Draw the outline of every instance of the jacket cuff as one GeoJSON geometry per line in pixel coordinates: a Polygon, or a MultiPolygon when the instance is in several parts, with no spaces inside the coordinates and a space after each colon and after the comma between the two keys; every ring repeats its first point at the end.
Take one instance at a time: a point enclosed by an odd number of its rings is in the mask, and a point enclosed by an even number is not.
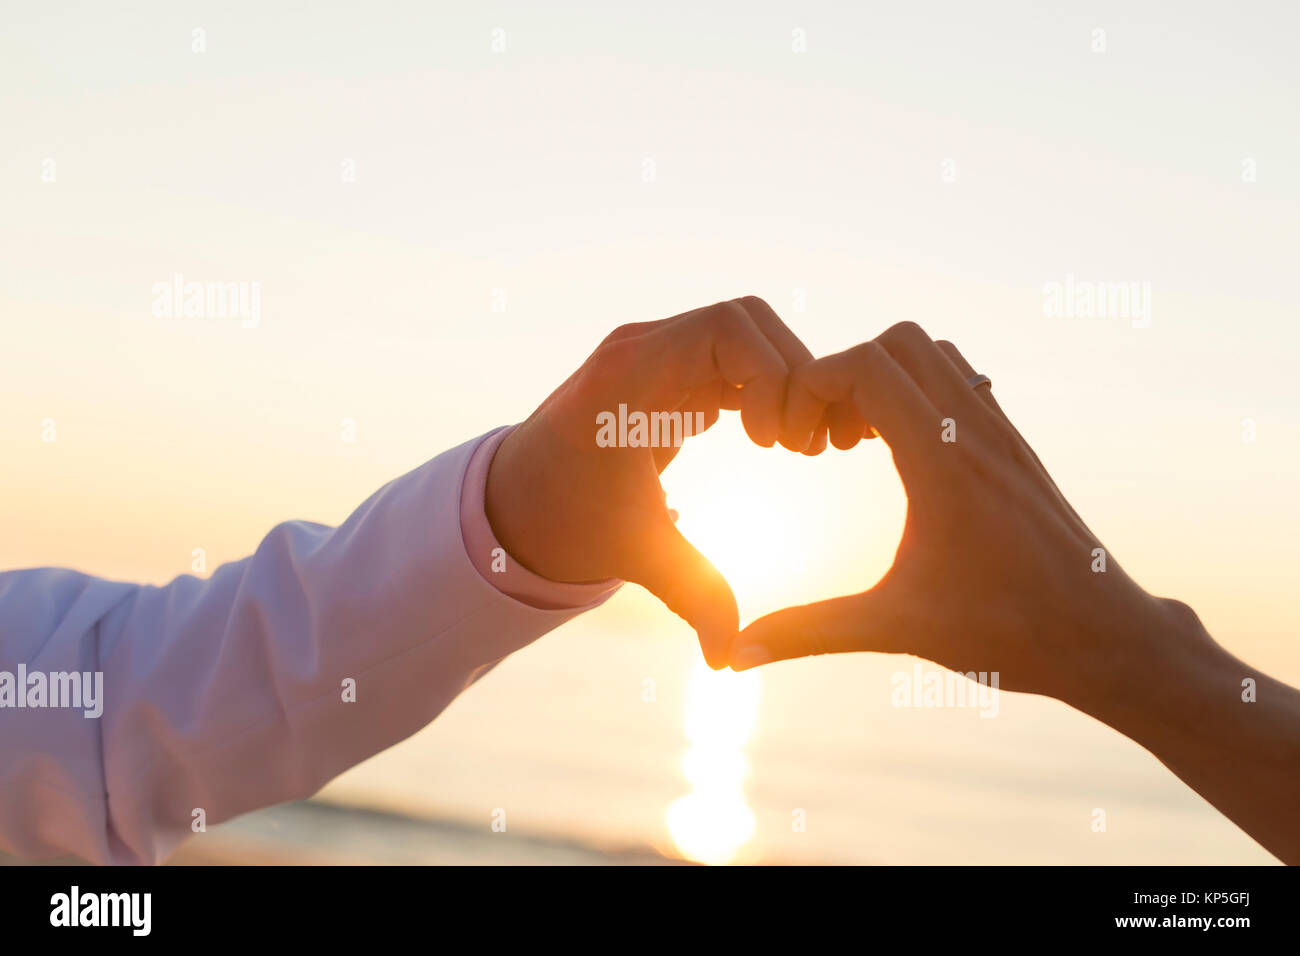
{"type": "Polygon", "coordinates": [[[515,426],[504,426],[481,439],[470,458],[462,483],[460,502],[460,526],[466,552],[479,575],[504,595],[536,609],[549,610],[585,610],[607,599],[621,586],[621,581],[613,579],[590,583],[572,583],[552,581],[529,570],[505,552],[494,535],[486,515],[485,496],[487,477],[495,451],[515,426]]]}

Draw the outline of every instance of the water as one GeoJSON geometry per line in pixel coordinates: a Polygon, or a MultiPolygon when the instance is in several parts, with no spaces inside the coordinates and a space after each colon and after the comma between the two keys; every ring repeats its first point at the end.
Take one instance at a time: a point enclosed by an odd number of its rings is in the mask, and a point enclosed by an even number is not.
{"type": "Polygon", "coordinates": [[[1273,859],[1140,748],[1087,716],[1047,699],[1002,693],[996,718],[981,718],[979,710],[892,707],[890,675],[912,667],[913,658],[862,654],[783,663],[746,675],[701,677],[692,633],[636,588],[626,588],[614,600],[514,655],[470,690],[425,731],[345,774],[325,790],[328,799],[488,828],[502,809],[511,831],[615,847],[642,845],[708,862],[959,863],[1267,863],[1273,859]]]}

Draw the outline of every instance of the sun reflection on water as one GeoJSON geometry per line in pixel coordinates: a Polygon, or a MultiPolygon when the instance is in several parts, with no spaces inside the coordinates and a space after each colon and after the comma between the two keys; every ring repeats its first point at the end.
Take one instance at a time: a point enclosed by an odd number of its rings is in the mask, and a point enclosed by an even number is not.
{"type": "Polygon", "coordinates": [[[683,759],[683,771],[691,790],[667,807],[666,824],[679,852],[686,858],[708,864],[731,863],[755,831],[755,818],[745,799],[744,784],[749,770],[744,748],[756,726],[761,684],[758,672],[713,671],[702,662],[697,662],[692,673],[687,698],[684,726],[688,747],[683,759]]]}

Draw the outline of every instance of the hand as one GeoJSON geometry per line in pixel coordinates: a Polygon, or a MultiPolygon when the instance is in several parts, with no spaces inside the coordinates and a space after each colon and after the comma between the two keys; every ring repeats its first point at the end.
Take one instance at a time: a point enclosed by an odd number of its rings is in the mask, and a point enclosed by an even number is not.
{"type": "Polygon", "coordinates": [[[959,672],[998,672],[1001,688],[1056,697],[1108,724],[1145,747],[1197,792],[1285,862],[1300,863],[1300,831],[1295,812],[1300,796],[1300,691],[1244,665],[1215,642],[1189,606],[1144,592],[1102,549],[985,386],[972,390],[967,381],[975,371],[950,342],[933,342],[919,326],[904,322],[868,343],[793,370],[784,428],[796,434],[829,402],[846,401],[888,442],[908,496],[907,520],[894,563],[882,580],[864,593],[776,612],[753,623],[739,637],[730,663],[738,670],[775,660],[819,653],[868,650],[917,654],[959,672]]]}
{"type": "Polygon", "coordinates": [[[1182,612],[1173,603],[1156,599],[1140,588],[1101,547],[998,405],[989,387],[971,388],[967,380],[975,371],[950,342],[934,342],[918,325],[903,322],[872,341],[795,369],[790,386],[787,429],[796,433],[816,420],[828,402],[850,402],[889,445],[909,499],[905,528],[892,568],[878,584],[863,593],[776,612],[749,625],[737,642],[731,665],[738,670],[768,661],[819,653],[869,650],[917,654],[957,671],[999,671],[1002,688],[1047,694],[1087,708],[1098,695],[1115,694],[1125,674],[1145,673],[1158,656],[1150,635],[1169,632],[1157,626],[1182,612]],[[1103,557],[1105,572],[1093,571],[1103,557]]]}
{"type": "Polygon", "coordinates": [[[748,434],[758,444],[771,447],[778,439],[792,449],[814,455],[825,448],[825,426],[819,420],[797,435],[782,430],[787,374],[811,360],[811,353],[760,298],[749,297],[713,305],[660,321],[627,325],[615,330],[574,374],[502,442],[493,459],[486,489],[487,517],[504,550],[531,571],[558,582],[586,582],[615,578],[642,584],[697,630],[706,660],[715,668],[723,667],[739,625],[734,594],[720,573],[676,529],[657,476],[677,452],[677,447],[600,447],[597,443],[597,415],[627,406],[628,411],[702,413],[705,428],[716,422],[720,409],[739,409],[748,434]]]}

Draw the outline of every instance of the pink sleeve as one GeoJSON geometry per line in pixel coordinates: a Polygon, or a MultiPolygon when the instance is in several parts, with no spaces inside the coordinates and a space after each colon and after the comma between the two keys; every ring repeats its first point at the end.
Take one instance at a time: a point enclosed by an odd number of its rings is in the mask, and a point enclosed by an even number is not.
{"type": "Polygon", "coordinates": [[[485,513],[485,489],[490,464],[497,448],[515,426],[506,426],[492,433],[478,445],[469,463],[462,492],[460,516],[462,534],[471,561],[484,579],[507,595],[536,608],[552,610],[584,606],[608,596],[622,584],[617,579],[581,584],[555,582],[531,572],[508,555],[496,540],[485,513]]]}
{"type": "MultiPolygon", "coordinates": [[[[482,484],[464,481],[482,438],[450,450],[378,490],[336,528],[296,520],[273,528],[252,556],[217,568],[207,580],[183,574],[165,587],[138,586],[53,568],[0,572],[0,848],[28,858],[71,854],[99,863],[160,863],[201,818],[209,825],[264,806],[309,796],[337,774],[423,728],[493,664],[595,604],[612,591],[553,586],[538,591],[522,573],[482,573],[461,536],[465,502],[482,501],[482,484]],[[75,706],[14,706],[15,673],[81,674],[94,695],[75,706]],[[564,608],[541,609],[488,582],[509,579],[511,590],[564,608]]],[[[479,551],[486,522],[481,506],[467,515],[479,551]]]]}

